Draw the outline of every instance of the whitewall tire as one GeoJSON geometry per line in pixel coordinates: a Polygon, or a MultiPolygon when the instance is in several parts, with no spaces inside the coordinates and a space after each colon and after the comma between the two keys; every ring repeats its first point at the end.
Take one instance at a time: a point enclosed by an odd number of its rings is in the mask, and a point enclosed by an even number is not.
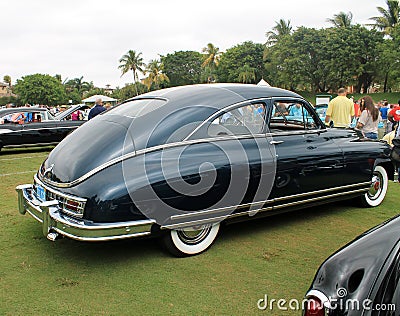
{"type": "Polygon", "coordinates": [[[212,245],[216,238],[219,230],[220,224],[216,222],[216,224],[203,225],[195,227],[181,229],[171,230],[166,233],[162,240],[164,247],[172,254],[179,257],[196,255],[208,249],[212,245]]]}
{"type": "Polygon", "coordinates": [[[375,207],[380,205],[384,199],[386,195],[388,186],[388,178],[386,170],[381,166],[376,166],[374,170],[369,191],[364,194],[361,198],[361,204],[366,207],[375,207]]]}

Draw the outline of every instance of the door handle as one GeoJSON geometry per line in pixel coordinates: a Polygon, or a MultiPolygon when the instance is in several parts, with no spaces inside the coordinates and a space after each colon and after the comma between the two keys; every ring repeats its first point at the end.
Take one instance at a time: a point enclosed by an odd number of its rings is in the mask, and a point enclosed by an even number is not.
{"type": "Polygon", "coordinates": [[[285,141],[270,141],[271,146],[272,145],[275,145],[283,143],[285,141]]]}

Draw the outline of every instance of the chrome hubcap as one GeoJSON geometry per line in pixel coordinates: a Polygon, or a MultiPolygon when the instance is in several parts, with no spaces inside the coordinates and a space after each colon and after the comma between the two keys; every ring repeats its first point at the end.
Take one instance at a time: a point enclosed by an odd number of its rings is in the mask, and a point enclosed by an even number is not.
{"type": "Polygon", "coordinates": [[[199,227],[195,227],[182,229],[177,231],[177,233],[180,239],[187,244],[196,244],[202,241],[209,233],[211,229],[211,226],[203,226],[199,227]]]}
{"type": "Polygon", "coordinates": [[[379,174],[375,174],[372,179],[371,185],[369,191],[368,190],[368,195],[370,199],[376,199],[380,194],[382,190],[382,185],[383,181],[382,180],[382,176],[379,174]]]}

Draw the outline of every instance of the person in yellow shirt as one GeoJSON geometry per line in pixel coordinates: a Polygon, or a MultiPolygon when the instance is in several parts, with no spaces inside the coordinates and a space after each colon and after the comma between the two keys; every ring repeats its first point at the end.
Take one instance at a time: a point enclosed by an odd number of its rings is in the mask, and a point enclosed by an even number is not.
{"type": "Polygon", "coordinates": [[[326,114],[325,122],[328,124],[333,121],[333,127],[339,127],[343,128],[350,127],[351,122],[355,114],[354,105],[352,101],[346,97],[347,93],[345,88],[340,88],[338,91],[338,96],[333,99],[329,102],[328,107],[326,114]]]}
{"type": "Polygon", "coordinates": [[[383,136],[382,140],[387,142],[392,148],[393,146],[393,145],[392,141],[395,136],[396,132],[395,130],[392,131],[383,136]]]}

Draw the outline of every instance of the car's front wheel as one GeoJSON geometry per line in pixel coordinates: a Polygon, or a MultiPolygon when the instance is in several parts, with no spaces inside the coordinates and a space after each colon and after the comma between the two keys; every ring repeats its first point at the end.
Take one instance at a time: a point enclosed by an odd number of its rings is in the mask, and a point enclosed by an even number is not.
{"type": "Polygon", "coordinates": [[[204,225],[187,228],[178,229],[170,230],[163,236],[162,241],[164,247],[172,254],[179,257],[189,256],[196,255],[208,249],[216,239],[220,226],[219,222],[214,224],[204,225]]]}
{"type": "Polygon", "coordinates": [[[381,166],[376,166],[373,173],[371,181],[371,185],[369,189],[365,194],[361,196],[361,204],[366,207],[375,207],[381,204],[384,199],[385,198],[388,186],[388,176],[386,170],[381,166]]]}

